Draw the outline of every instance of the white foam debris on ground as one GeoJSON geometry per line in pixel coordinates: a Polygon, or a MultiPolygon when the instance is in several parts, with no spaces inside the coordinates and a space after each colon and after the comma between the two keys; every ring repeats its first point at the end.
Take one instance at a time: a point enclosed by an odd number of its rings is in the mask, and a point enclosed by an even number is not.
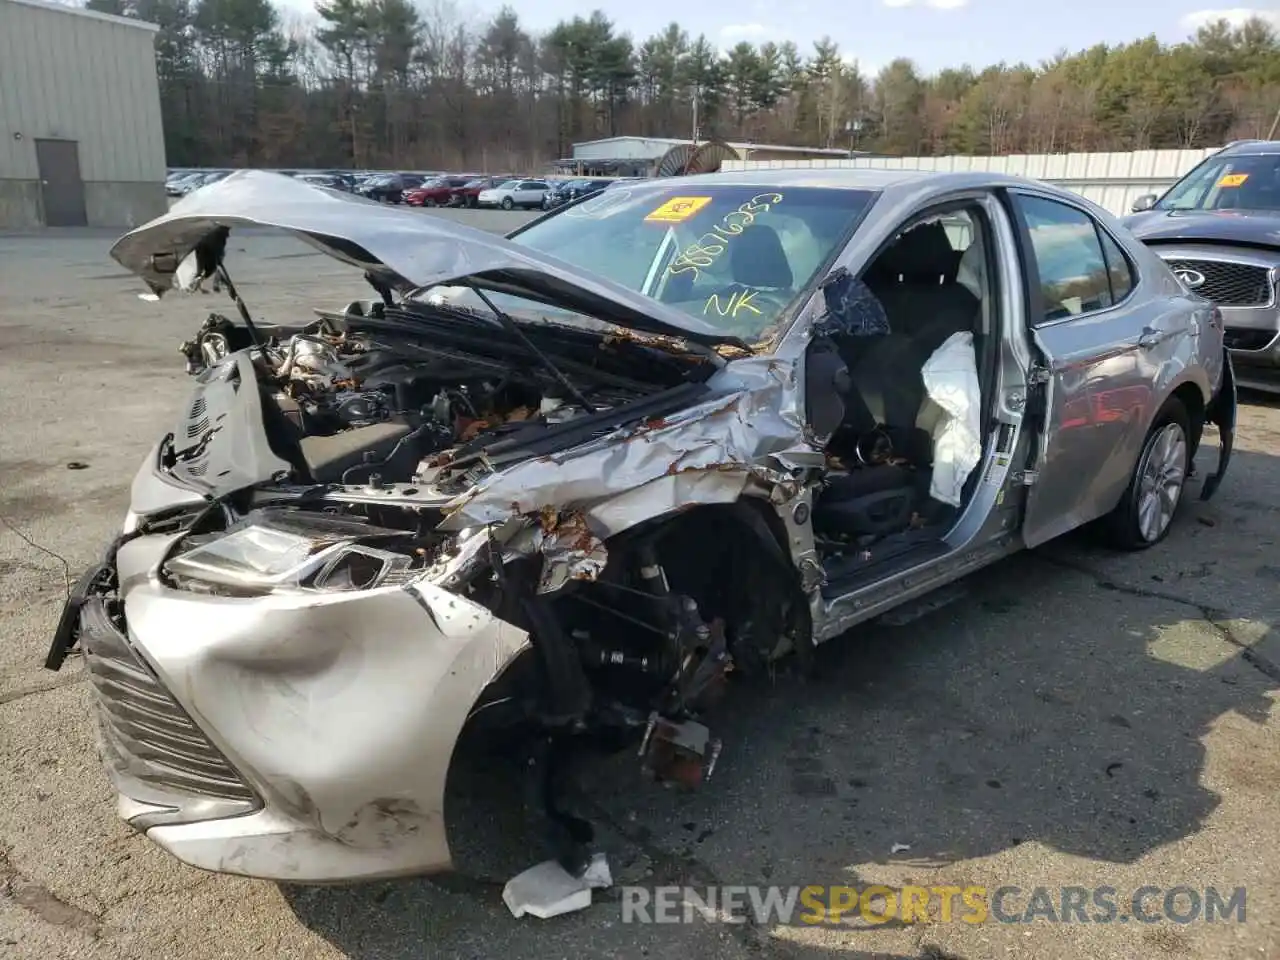
{"type": "Polygon", "coordinates": [[[516,875],[504,887],[503,900],[515,918],[520,918],[527,914],[544,919],[586,909],[592,902],[592,890],[612,886],[612,877],[605,853],[595,853],[582,875],[576,878],[555,860],[544,861],[516,875]]]}

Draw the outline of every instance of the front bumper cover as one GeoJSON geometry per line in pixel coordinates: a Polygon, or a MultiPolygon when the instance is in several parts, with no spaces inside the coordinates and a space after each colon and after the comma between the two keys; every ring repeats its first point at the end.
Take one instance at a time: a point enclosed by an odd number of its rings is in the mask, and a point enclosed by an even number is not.
{"type": "Polygon", "coordinates": [[[350,881],[440,871],[452,867],[444,821],[444,788],[455,744],[479,696],[529,644],[527,634],[464,598],[424,582],[360,592],[237,598],[214,597],[171,590],[153,576],[167,538],[144,537],[121,546],[119,562],[124,624],[111,625],[88,577],[76,605],[81,642],[93,679],[107,768],[119,794],[119,814],[179,859],[204,869],[291,882],[350,881]],[[118,662],[133,658],[130,690],[120,689],[121,668],[102,663],[108,655],[118,662]]]}

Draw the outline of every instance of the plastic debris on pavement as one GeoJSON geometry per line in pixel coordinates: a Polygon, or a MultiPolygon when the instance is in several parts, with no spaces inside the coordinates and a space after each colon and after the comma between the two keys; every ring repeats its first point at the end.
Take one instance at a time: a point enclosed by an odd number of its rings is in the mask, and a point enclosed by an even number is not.
{"type": "Polygon", "coordinates": [[[581,877],[575,877],[554,860],[544,861],[522,872],[508,881],[503,890],[503,899],[514,917],[519,918],[527,914],[544,919],[586,909],[592,902],[592,890],[612,886],[612,877],[605,853],[595,853],[581,877]]]}

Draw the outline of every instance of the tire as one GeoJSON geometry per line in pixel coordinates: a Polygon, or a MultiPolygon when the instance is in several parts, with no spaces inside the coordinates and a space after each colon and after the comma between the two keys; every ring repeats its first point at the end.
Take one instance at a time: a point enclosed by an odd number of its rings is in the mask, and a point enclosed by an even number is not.
{"type": "Polygon", "coordinates": [[[1106,539],[1117,549],[1133,551],[1146,549],[1165,539],[1185,495],[1185,487],[1191,463],[1192,428],[1185,405],[1176,398],[1170,398],[1159,411],[1146,437],[1129,483],[1117,507],[1102,520],[1106,539]]]}
{"type": "Polygon", "coordinates": [[[425,198],[423,202],[423,206],[433,208],[438,205],[434,199],[430,198],[425,198]]]}
{"type": "Polygon", "coordinates": [[[511,211],[514,207],[514,202],[510,196],[502,198],[501,204],[502,210],[511,211]]]}

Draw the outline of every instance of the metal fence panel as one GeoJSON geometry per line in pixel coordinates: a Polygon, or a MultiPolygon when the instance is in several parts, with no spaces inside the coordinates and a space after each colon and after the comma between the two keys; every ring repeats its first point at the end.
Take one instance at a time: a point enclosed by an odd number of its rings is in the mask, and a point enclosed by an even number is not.
{"type": "Polygon", "coordinates": [[[1127,214],[1134,200],[1144,194],[1162,192],[1204,159],[1221,148],[1161,150],[1108,153],[1079,153],[1044,155],[907,157],[857,157],[849,159],[832,159],[745,161],[726,161],[722,169],[733,171],[792,168],[899,169],[941,171],[986,171],[1027,177],[1045,181],[1083,196],[1117,215],[1127,214]]]}

